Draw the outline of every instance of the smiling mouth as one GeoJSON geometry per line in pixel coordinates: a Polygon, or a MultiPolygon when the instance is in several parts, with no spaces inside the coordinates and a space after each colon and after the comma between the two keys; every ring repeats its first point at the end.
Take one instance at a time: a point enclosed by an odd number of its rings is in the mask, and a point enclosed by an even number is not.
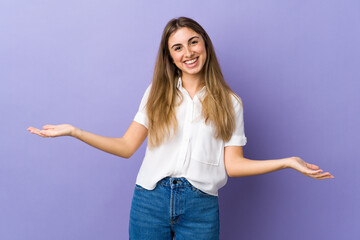
{"type": "Polygon", "coordinates": [[[197,62],[198,58],[197,56],[196,58],[195,58],[191,60],[185,61],[184,63],[189,65],[194,63],[197,62]]]}

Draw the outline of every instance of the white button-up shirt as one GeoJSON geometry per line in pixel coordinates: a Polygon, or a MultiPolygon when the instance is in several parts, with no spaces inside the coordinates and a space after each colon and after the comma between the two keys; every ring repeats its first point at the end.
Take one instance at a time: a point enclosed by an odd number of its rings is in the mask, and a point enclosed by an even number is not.
{"type": "MultiPolygon", "coordinates": [[[[216,196],[218,196],[218,190],[226,184],[227,180],[227,175],[224,162],[224,147],[229,146],[244,146],[247,140],[244,133],[243,110],[242,106],[233,95],[232,98],[236,122],[236,127],[231,138],[228,142],[215,138],[215,129],[212,124],[206,125],[202,113],[202,106],[200,100],[204,95],[206,89],[204,86],[192,99],[182,84],[181,78],[179,78],[177,86],[183,96],[183,101],[176,109],[176,115],[178,123],[178,129],[176,135],[164,142],[160,146],[153,148],[147,147],[143,161],[135,183],[151,191],[155,188],[158,181],[167,176],[174,177],[185,177],[192,185],[206,193],[216,196]]],[[[148,121],[146,113],[146,105],[151,86],[151,84],[146,90],[137,113],[134,120],[148,128],[148,121]]]]}

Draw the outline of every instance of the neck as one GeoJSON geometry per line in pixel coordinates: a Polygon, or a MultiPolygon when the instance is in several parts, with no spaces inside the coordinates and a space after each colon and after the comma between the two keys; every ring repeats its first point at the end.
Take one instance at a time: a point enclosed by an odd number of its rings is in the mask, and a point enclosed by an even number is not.
{"type": "Polygon", "coordinates": [[[200,74],[198,75],[187,75],[183,74],[181,78],[182,82],[182,86],[190,93],[192,94],[196,94],[205,84],[203,78],[200,74]]]}

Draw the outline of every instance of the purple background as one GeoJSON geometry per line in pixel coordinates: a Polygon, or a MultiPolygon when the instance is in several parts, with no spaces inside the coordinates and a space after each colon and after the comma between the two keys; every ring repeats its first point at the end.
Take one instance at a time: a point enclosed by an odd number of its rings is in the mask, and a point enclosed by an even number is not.
{"type": "Polygon", "coordinates": [[[342,1],[250,1],[117,1],[113,0],[89,1],[2,0],[0,4],[0,104],[1,108],[0,195],[0,240],[70,240],[127,239],[129,211],[136,176],[144,154],[145,144],[129,159],[124,159],[102,152],[70,137],[56,138],[41,138],[25,131],[28,126],[40,127],[46,124],[68,123],[97,134],[114,137],[122,136],[133,119],[145,89],[151,81],[153,69],[163,27],[173,17],[186,16],[194,18],[205,28],[212,39],[226,80],[244,102],[245,131],[249,143],[244,147],[245,157],[259,160],[298,156],[332,173],[336,178],[321,181],[306,177],[290,168],[264,175],[230,179],[227,185],[220,190],[221,239],[271,240],[286,239],[312,239],[351,240],[360,239],[359,219],[360,213],[359,172],[360,161],[354,153],[360,141],[359,123],[360,57],[360,2],[356,0],[342,1]]]}

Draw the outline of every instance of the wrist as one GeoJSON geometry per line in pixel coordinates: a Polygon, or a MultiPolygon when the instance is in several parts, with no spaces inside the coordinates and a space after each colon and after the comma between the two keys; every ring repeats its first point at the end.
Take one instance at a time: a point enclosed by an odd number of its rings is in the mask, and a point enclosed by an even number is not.
{"type": "Polygon", "coordinates": [[[72,129],[70,134],[72,137],[79,138],[79,137],[81,133],[81,129],[78,128],[74,126],[72,126],[72,129]]]}
{"type": "Polygon", "coordinates": [[[283,160],[284,164],[283,167],[286,168],[292,168],[293,158],[294,157],[287,157],[289,158],[284,158],[283,160]]]}

